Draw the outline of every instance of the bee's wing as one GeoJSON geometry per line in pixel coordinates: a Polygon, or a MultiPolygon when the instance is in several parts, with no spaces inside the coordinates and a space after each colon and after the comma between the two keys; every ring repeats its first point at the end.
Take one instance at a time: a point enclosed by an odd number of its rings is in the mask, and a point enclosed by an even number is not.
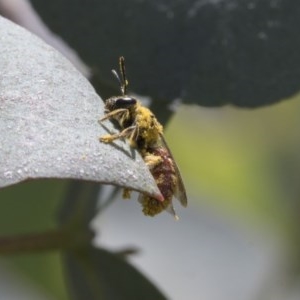
{"type": "Polygon", "coordinates": [[[178,167],[170,149],[168,146],[166,141],[163,135],[161,134],[160,133],[161,142],[164,147],[168,150],[170,156],[173,161],[175,172],[176,177],[178,182],[177,183],[177,187],[175,193],[175,197],[179,200],[181,204],[185,207],[187,206],[187,197],[186,192],[181,175],[178,167]]]}

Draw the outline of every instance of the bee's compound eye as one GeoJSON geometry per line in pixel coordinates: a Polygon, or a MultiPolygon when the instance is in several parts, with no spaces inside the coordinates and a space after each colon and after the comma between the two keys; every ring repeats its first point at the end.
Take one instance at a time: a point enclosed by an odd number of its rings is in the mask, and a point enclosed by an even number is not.
{"type": "Polygon", "coordinates": [[[108,98],[110,99],[106,99],[105,102],[105,111],[107,112],[111,111],[115,109],[116,102],[116,98],[108,98]]]}
{"type": "Polygon", "coordinates": [[[121,97],[116,99],[115,100],[115,108],[128,108],[136,104],[137,102],[138,101],[134,98],[130,97],[121,97]]]}

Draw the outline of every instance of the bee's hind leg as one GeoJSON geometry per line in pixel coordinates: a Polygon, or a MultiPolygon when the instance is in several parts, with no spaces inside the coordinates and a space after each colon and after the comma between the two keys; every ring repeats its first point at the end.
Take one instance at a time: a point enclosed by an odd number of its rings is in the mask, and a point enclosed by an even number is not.
{"type": "Polygon", "coordinates": [[[143,157],[146,164],[150,170],[152,169],[161,163],[162,163],[163,159],[160,156],[147,153],[147,154],[143,156],[145,157],[143,157]]]}

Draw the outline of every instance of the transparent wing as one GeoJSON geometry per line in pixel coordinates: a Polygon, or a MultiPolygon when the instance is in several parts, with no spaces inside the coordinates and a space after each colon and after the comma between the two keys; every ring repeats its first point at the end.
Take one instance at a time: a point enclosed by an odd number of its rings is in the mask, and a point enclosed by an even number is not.
{"type": "Polygon", "coordinates": [[[173,161],[174,166],[175,170],[175,174],[177,178],[178,184],[177,182],[177,187],[175,193],[175,197],[179,200],[182,205],[182,206],[186,207],[187,205],[187,197],[186,192],[182,178],[178,167],[170,149],[168,146],[166,141],[163,135],[161,134],[160,133],[161,141],[162,145],[168,150],[170,156],[173,161]]]}

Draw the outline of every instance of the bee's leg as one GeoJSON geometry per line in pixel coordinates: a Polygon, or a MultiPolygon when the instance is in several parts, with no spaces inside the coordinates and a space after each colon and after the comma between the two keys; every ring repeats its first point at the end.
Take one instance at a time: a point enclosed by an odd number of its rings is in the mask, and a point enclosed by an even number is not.
{"type": "Polygon", "coordinates": [[[159,156],[151,154],[146,154],[144,157],[144,161],[150,170],[153,169],[153,168],[161,163],[162,163],[163,159],[159,156]]]}
{"type": "Polygon", "coordinates": [[[123,199],[129,199],[131,196],[131,190],[127,188],[124,188],[123,191],[123,196],[122,194],[123,199]]]}
{"type": "Polygon", "coordinates": [[[112,111],[105,115],[99,120],[98,121],[100,124],[103,120],[104,121],[113,117],[118,117],[116,116],[120,115],[124,114],[125,115],[129,113],[128,110],[129,109],[120,108],[122,109],[117,109],[112,111]]]}
{"type": "Polygon", "coordinates": [[[131,136],[134,131],[136,128],[136,126],[131,126],[118,133],[114,134],[110,135],[110,134],[100,137],[100,141],[106,143],[110,143],[117,139],[124,138],[131,136]]]}
{"type": "Polygon", "coordinates": [[[139,133],[139,127],[135,125],[131,126],[133,129],[129,136],[128,137],[131,147],[135,148],[136,147],[136,143],[139,133]]]}

